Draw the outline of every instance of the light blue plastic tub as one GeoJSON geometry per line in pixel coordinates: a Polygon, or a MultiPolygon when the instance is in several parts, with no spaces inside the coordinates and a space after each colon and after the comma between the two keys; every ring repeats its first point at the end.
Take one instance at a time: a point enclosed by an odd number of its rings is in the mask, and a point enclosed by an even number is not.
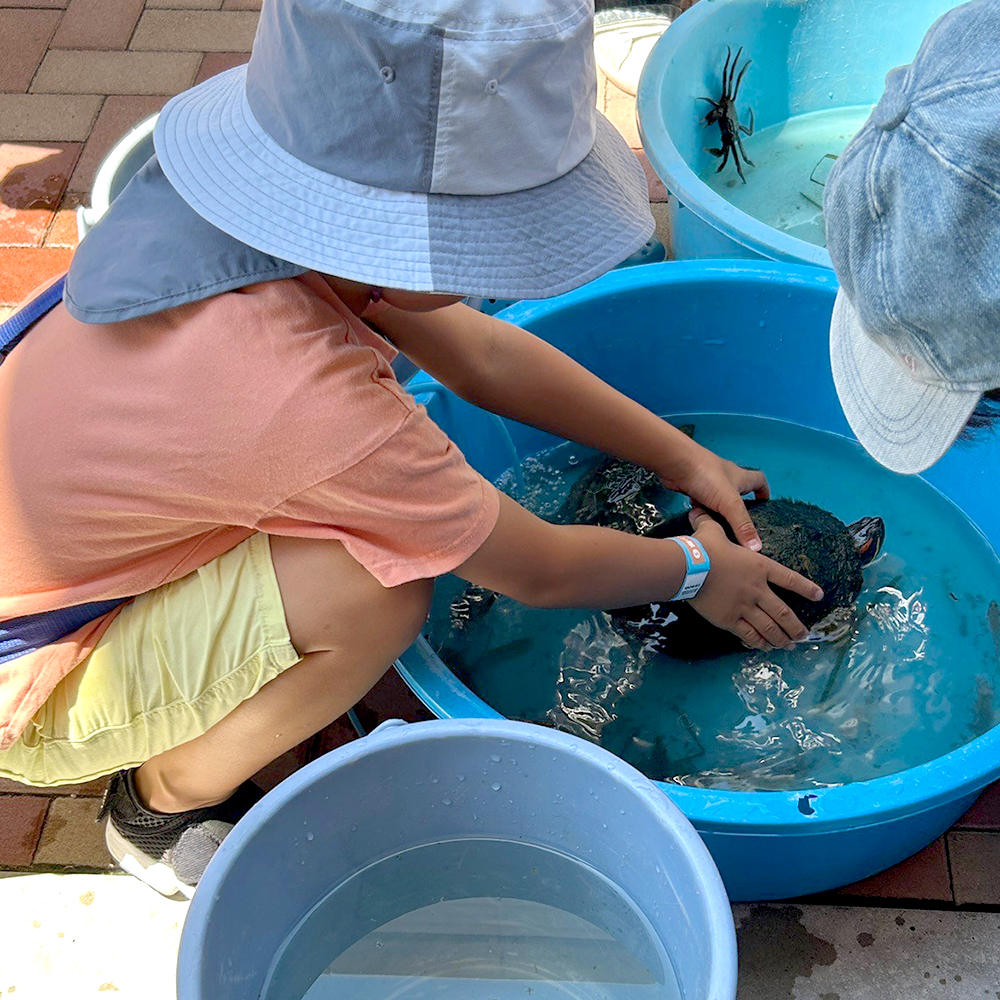
{"type": "MultiPolygon", "coordinates": [[[[655,412],[744,412],[789,420],[820,429],[851,435],[834,391],[828,357],[828,325],[837,285],[831,270],[744,260],[654,264],[607,275],[587,287],[546,302],[514,306],[503,315],[549,341],[655,412]]],[[[946,756],[892,776],[840,787],[783,792],[732,792],[660,785],[698,829],[718,865],[730,898],[741,901],[791,897],[842,886],[889,867],[928,844],[967,811],[980,790],[1000,774],[1000,730],[995,729],[946,756]]],[[[557,443],[556,439],[518,424],[505,423],[510,438],[497,426],[499,421],[444,391],[420,394],[420,375],[411,388],[479,470],[491,479],[511,464],[512,448],[522,457],[557,443]]],[[[926,477],[979,524],[995,549],[1000,547],[1000,434],[969,448],[955,447],[926,477]]],[[[413,691],[439,717],[496,718],[496,713],[456,679],[422,638],[404,654],[398,667],[413,691]]]]}
{"type": "MultiPolygon", "coordinates": [[[[481,837],[519,841],[554,850],[590,865],[625,892],[661,937],[680,983],[682,1000],[734,1000],[736,993],[736,944],[732,916],[718,873],[693,828],[644,776],[599,748],[564,734],[511,721],[387,723],[370,735],[314,761],[277,786],[240,821],[213,858],[195,894],[183,928],[178,960],[178,1000],[249,1000],[260,997],[269,970],[284,941],[311,909],[335,887],[367,866],[411,848],[448,840],[481,837]],[[612,800],[619,823],[607,825],[605,811],[612,800]],[[493,791],[493,782],[502,782],[502,796],[493,791]],[[442,809],[442,799],[451,796],[452,805],[442,809]]],[[[392,910],[392,900],[371,899],[369,911],[392,910]]],[[[358,920],[358,937],[372,928],[358,920]]]]}
{"type": "Polygon", "coordinates": [[[637,114],[644,147],[654,168],[673,196],[669,201],[673,256],[678,259],[733,257],[764,258],[831,267],[826,249],[788,235],[740,211],[698,177],[716,160],[703,147],[719,145],[719,127],[704,128],[701,120],[710,106],[696,99],[705,95],[718,99],[727,45],[754,61],[739,90],[737,108],[745,121],[747,107],[753,107],[756,131],[809,112],[877,104],[888,70],[912,61],[928,28],[941,14],[957,5],[954,0],[879,0],[873,4],[861,0],[703,0],[684,13],[658,41],[644,67],[638,91],[637,114]]]}

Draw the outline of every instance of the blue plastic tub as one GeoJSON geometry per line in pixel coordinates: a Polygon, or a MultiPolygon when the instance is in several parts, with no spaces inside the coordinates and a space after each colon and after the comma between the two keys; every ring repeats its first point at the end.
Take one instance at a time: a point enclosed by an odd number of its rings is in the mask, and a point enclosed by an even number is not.
{"type": "Polygon", "coordinates": [[[658,41],[645,65],[639,85],[637,115],[645,149],[656,172],[673,196],[669,201],[673,256],[678,259],[734,257],[763,258],[830,267],[826,249],[786,234],[734,207],[699,178],[709,165],[719,163],[703,147],[719,145],[719,127],[704,128],[701,122],[709,106],[697,99],[703,96],[718,98],[727,45],[754,61],[739,90],[737,107],[744,121],[752,107],[757,131],[799,115],[826,110],[876,104],[882,94],[885,74],[893,67],[911,62],[928,28],[944,12],[958,5],[952,0],[880,0],[876,3],[839,0],[704,0],[685,12],[658,41]]]}
{"type": "MultiPolygon", "coordinates": [[[[734,1000],[736,993],[736,941],[730,908],[712,860],[687,820],[644,776],[599,748],[570,736],[519,723],[483,721],[388,722],[369,736],[314,761],[277,786],[239,822],[212,859],[194,897],[183,928],[178,959],[178,1000],[245,1000],[266,996],[266,978],[284,942],[310,910],[343,881],[370,865],[409,849],[448,840],[482,837],[518,841],[554,850],[590,865],[624,891],[661,936],[681,988],[681,1000],[734,1000]],[[612,800],[620,823],[606,824],[604,812],[612,800]],[[559,776],[559,794],[553,795],[552,776],[559,776]]],[[[337,931],[347,941],[374,928],[361,917],[397,914],[393,900],[368,898],[363,915],[344,911],[337,931]]],[[[368,996],[363,983],[351,982],[351,996],[368,996]]]]}
{"type": "MultiPolygon", "coordinates": [[[[609,274],[585,288],[543,303],[516,305],[504,316],[552,343],[655,412],[737,412],[780,418],[850,436],[833,387],[828,355],[828,325],[837,285],[831,270],[751,261],[666,262],[609,274]],[[699,372],[699,379],[680,378],[682,372],[699,372]]],[[[891,866],[929,844],[968,809],[981,789],[1000,775],[1000,731],[995,729],[945,757],[888,777],[845,786],[796,792],[731,792],[661,785],[705,839],[734,901],[792,897],[845,885],[891,866]]],[[[492,479],[511,464],[512,448],[522,457],[557,443],[557,439],[516,423],[505,423],[510,442],[495,418],[443,391],[420,395],[420,375],[411,388],[479,470],[492,479]]],[[[1000,547],[1000,509],[997,505],[1000,435],[969,448],[954,448],[926,477],[963,509],[988,537],[995,550],[1000,547]]],[[[398,667],[413,691],[439,717],[496,718],[496,713],[454,677],[422,639],[405,653],[398,667]]]]}

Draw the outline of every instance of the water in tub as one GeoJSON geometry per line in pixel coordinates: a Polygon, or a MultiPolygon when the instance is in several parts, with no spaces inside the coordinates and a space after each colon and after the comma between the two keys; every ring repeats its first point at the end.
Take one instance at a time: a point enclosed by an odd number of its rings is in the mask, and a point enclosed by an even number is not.
{"type": "MultiPolygon", "coordinates": [[[[731,158],[721,172],[717,170],[720,160],[710,156],[700,178],[711,188],[736,207],[771,227],[816,245],[826,246],[822,207],[824,184],[831,165],[870,116],[872,105],[857,107],[835,108],[797,116],[758,131],[752,136],[741,136],[745,150],[755,166],[741,165],[747,180],[745,184],[739,179],[731,158]]],[[[704,128],[704,146],[718,146],[718,125],[704,128]]]]}
{"type": "Polygon", "coordinates": [[[262,995],[266,1000],[474,1000],[682,1000],[666,949],[644,915],[615,885],[591,868],[560,853],[527,844],[488,839],[463,839],[416,847],[372,865],[341,884],[315,906],[289,938],[275,962],[262,995]]]}
{"type": "MultiPolygon", "coordinates": [[[[647,653],[615,632],[604,613],[536,610],[499,597],[473,628],[455,629],[449,607],[465,585],[451,577],[440,581],[425,636],[462,681],[502,715],[558,727],[601,744],[654,778],[695,786],[756,790],[830,786],[888,775],[936,758],[981,735],[1000,721],[997,693],[1000,676],[1000,564],[986,541],[960,510],[919,477],[898,476],[877,465],[853,440],[786,422],[757,417],[699,414],[671,416],[674,423],[695,425],[695,438],[724,457],[767,471],[773,496],[788,496],[818,504],[847,523],[875,515],[885,520],[886,540],[882,554],[866,568],[853,630],[839,641],[765,653],[752,650],[697,662],[647,653]]],[[[552,520],[575,482],[596,456],[581,447],[565,444],[522,462],[522,503],[552,520]]],[[[667,516],[687,506],[683,498],[668,495],[667,516]]],[[[516,493],[514,476],[501,476],[500,487],[516,493]]]]}

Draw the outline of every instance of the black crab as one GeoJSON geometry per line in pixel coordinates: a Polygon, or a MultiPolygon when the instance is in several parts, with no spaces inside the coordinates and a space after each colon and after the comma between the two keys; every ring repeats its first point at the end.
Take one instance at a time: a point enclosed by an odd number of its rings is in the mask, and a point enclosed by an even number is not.
{"type": "Polygon", "coordinates": [[[740,122],[735,102],[743,77],[751,63],[749,58],[737,75],[736,71],[743,49],[739,49],[734,58],[730,49],[727,45],[727,54],[722,76],[722,93],[718,101],[708,97],[700,97],[696,99],[712,104],[712,108],[703,118],[703,125],[719,124],[722,144],[719,148],[706,148],[707,152],[723,159],[716,172],[722,172],[731,154],[741,181],[747,183],[740,164],[740,155],[749,166],[755,165],[743,148],[741,135],[752,136],[754,129],[753,109],[749,109],[750,125],[744,125],[740,122]]]}

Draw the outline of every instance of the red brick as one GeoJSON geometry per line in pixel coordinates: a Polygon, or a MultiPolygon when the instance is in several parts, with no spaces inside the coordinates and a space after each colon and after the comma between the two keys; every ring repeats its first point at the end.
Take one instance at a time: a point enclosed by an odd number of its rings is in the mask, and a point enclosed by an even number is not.
{"type": "Polygon", "coordinates": [[[33,8],[64,9],[70,0],[3,0],[0,3],[0,8],[33,8]]]}
{"type": "Polygon", "coordinates": [[[68,268],[72,255],[72,249],[54,247],[22,248],[0,247],[0,304],[6,305],[19,303],[44,282],[65,272],[68,268]]]}
{"type": "Polygon", "coordinates": [[[125,135],[130,129],[161,109],[169,98],[165,96],[111,96],[105,101],[69,184],[69,191],[76,193],[88,193],[100,164],[117,141],[125,135]]]}
{"type": "Polygon", "coordinates": [[[314,759],[348,744],[359,738],[357,733],[345,715],[328,726],[314,737],[310,749],[310,759],[314,759]]]}
{"type": "Polygon", "coordinates": [[[0,94],[0,140],[33,143],[51,141],[86,141],[105,98],[95,95],[0,94]]]}
{"type": "Polygon", "coordinates": [[[70,94],[173,95],[191,86],[202,58],[198,52],[147,52],[113,51],[49,50],[31,84],[31,93],[70,94]]]}
{"type": "Polygon", "coordinates": [[[890,869],[853,885],[838,890],[837,895],[872,897],[891,899],[915,899],[953,902],[948,862],[944,838],[940,837],[920,852],[890,869]]]}
{"type": "Polygon", "coordinates": [[[252,781],[265,791],[269,791],[311,760],[311,747],[313,738],[311,737],[280,756],[252,776],[252,781]]]}
{"type": "Polygon", "coordinates": [[[128,45],[143,8],[143,0],[70,0],[51,44],[52,48],[73,49],[124,50],[128,45]]]}
{"type": "Polygon", "coordinates": [[[249,58],[249,53],[214,52],[205,54],[196,77],[195,85],[219,73],[247,62],[249,58]]]}
{"type": "Polygon", "coordinates": [[[250,51],[259,15],[254,11],[229,11],[148,10],[143,14],[129,47],[136,50],[217,52],[250,51]]]}
{"type": "Polygon", "coordinates": [[[973,806],[956,824],[956,829],[971,829],[1000,831],[1000,783],[996,783],[985,790],[973,806]]]}
{"type": "Polygon", "coordinates": [[[222,8],[223,4],[222,0],[146,0],[145,5],[146,9],[154,9],[158,8],[169,9],[218,10],[222,8]]]}
{"type": "Polygon", "coordinates": [[[19,867],[31,865],[49,805],[48,799],[40,797],[13,795],[2,795],[0,799],[0,865],[7,867],[19,867]]]}
{"type": "Polygon", "coordinates": [[[1,143],[0,148],[0,246],[40,246],[54,218],[56,210],[83,147],[80,143],[53,143],[35,144],[1,143]]]}
{"type": "Polygon", "coordinates": [[[654,203],[666,202],[668,198],[667,190],[650,163],[647,154],[642,150],[636,150],[636,154],[645,173],[649,192],[649,202],[654,203]]]}
{"type": "Polygon", "coordinates": [[[396,671],[393,669],[387,672],[356,708],[357,714],[366,731],[370,731],[386,720],[397,718],[409,722],[427,721],[434,718],[433,714],[422,704],[406,685],[396,671]]]}
{"type": "Polygon", "coordinates": [[[0,91],[10,93],[26,92],[45,52],[48,42],[61,16],[58,11],[42,10],[0,10],[0,91]]]}
{"type": "Polygon", "coordinates": [[[222,7],[223,10],[260,10],[262,6],[262,0],[224,0],[222,7]]]}
{"type": "Polygon", "coordinates": [[[114,864],[108,853],[104,838],[104,824],[96,822],[100,804],[97,799],[57,797],[51,803],[35,854],[35,864],[86,866],[99,869],[111,869],[114,864]]]}
{"type": "Polygon", "coordinates": [[[77,219],[77,212],[80,206],[87,200],[81,193],[69,193],[63,198],[46,235],[44,239],[44,246],[75,248],[79,242],[79,237],[77,219]]]}

